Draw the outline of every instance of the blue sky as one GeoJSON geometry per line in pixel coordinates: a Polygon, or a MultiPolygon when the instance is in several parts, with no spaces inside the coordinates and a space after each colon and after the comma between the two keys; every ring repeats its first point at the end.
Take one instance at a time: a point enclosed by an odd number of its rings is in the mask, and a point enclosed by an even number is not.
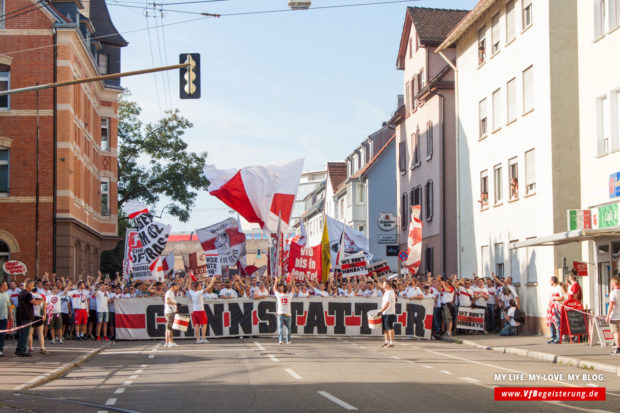
{"type": "MultiPolygon", "coordinates": [[[[165,24],[201,17],[197,15],[165,12],[163,18],[151,8],[147,19],[144,9],[121,7],[114,4],[144,6],[137,0],[106,0],[116,29],[121,33],[150,26],[151,30],[123,34],[129,45],[122,52],[122,71],[178,63],[178,53],[196,52],[201,54],[202,98],[198,100],[178,100],[178,72],[124,78],[121,83],[131,90],[133,99],[142,107],[144,121],[156,121],[163,110],[176,107],[195,125],[184,137],[191,151],[208,152],[207,162],[221,168],[233,168],[304,157],[306,170],[323,169],[326,161],[343,160],[359,142],[380,127],[396,109],[396,96],[403,93],[402,73],[394,67],[407,6],[471,9],[475,4],[475,0],[427,0],[384,5],[211,18],[155,29],[155,25],[165,24]]],[[[186,232],[209,225],[230,216],[225,205],[205,192],[199,195],[190,222],[182,223],[165,213],[163,219],[172,225],[173,233],[186,232]]],[[[164,6],[168,9],[222,14],[287,8],[288,0],[231,0],[219,2],[164,6]]],[[[360,3],[384,0],[313,0],[313,6],[360,3]]]]}

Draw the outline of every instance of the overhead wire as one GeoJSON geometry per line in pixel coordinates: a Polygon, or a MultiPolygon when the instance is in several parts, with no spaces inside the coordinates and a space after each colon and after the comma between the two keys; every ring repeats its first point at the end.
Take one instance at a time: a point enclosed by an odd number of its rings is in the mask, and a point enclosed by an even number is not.
{"type": "Polygon", "coordinates": [[[39,0],[36,2],[4,14],[0,16],[0,22],[4,22],[20,16],[26,14],[36,11],[44,7],[47,2],[46,0],[39,0]],[[25,9],[30,9],[18,13],[16,12],[20,11],[25,9]]]}
{"type": "MultiPolygon", "coordinates": [[[[147,31],[149,44],[149,49],[151,57],[152,66],[155,67],[155,62],[152,44],[151,33],[149,21],[149,13],[147,8],[145,11],[145,15],[147,27],[147,31]]],[[[160,97],[157,72],[153,72],[153,78],[154,80],[156,97],[160,114],[163,119],[163,114],[160,97]]]]}
{"type": "MultiPolygon", "coordinates": [[[[161,20],[160,25],[162,33],[162,38],[163,42],[164,52],[165,65],[168,66],[168,54],[166,42],[166,38],[164,30],[164,22],[163,17],[165,16],[161,12],[160,17],[161,20]]],[[[170,78],[170,72],[166,70],[165,74],[168,86],[170,109],[172,109],[172,94],[171,90],[172,90],[170,78]]]]}
{"type": "MultiPolygon", "coordinates": [[[[154,10],[153,18],[155,23],[155,27],[157,40],[157,48],[159,59],[159,65],[164,67],[164,60],[162,54],[162,40],[160,40],[160,34],[157,12],[154,10]]],[[[160,75],[164,97],[165,109],[171,109],[172,104],[171,101],[170,92],[166,79],[166,73],[161,72],[160,75]]],[[[163,12],[159,11],[160,16],[163,16],[163,12]]]]}

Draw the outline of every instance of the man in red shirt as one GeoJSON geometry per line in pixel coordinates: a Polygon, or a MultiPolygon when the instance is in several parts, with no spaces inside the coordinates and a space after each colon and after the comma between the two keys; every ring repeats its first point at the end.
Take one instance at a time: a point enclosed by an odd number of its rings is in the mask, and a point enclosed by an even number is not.
{"type": "Polygon", "coordinates": [[[573,268],[569,277],[569,281],[570,285],[568,293],[568,300],[576,300],[580,302],[582,301],[582,291],[581,287],[577,281],[577,271],[573,268]]]}

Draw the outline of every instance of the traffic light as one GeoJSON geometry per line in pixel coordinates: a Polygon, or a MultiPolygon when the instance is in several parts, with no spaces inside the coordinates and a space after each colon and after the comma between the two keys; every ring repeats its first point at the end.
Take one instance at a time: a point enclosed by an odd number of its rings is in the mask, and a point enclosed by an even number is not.
{"type": "Polygon", "coordinates": [[[189,64],[189,67],[183,68],[180,69],[180,99],[199,99],[201,94],[200,79],[200,53],[185,53],[179,55],[179,64],[189,64]]]}
{"type": "Polygon", "coordinates": [[[257,249],[257,259],[260,259],[261,257],[261,250],[259,249],[257,249]]]}

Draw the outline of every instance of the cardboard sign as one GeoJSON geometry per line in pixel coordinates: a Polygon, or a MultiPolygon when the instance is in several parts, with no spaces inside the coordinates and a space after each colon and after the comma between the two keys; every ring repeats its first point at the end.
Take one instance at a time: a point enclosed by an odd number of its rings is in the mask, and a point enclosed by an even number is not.
{"type": "Polygon", "coordinates": [[[2,268],[5,273],[9,275],[13,275],[26,274],[27,272],[27,268],[25,264],[20,261],[14,260],[7,260],[2,266],[2,268]]]}
{"type": "Polygon", "coordinates": [[[483,331],[485,323],[485,314],[486,310],[482,309],[465,307],[459,307],[458,312],[456,324],[456,329],[472,330],[483,331]]]}
{"type": "Polygon", "coordinates": [[[367,258],[366,253],[362,252],[358,254],[350,254],[352,255],[345,254],[345,258],[341,259],[340,265],[342,272],[342,276],[345,277],[366,276],[368,273],[367,258]]]}
{"type": "Polygon", "coordinates": [[[389,266],[386,261],[379,261],[379,262],[372,264],[369,268],[369,273],[371,272],[375,272],[378,278],[379,277],[384,276],[390,274],[391,270],[389,266]]]}

